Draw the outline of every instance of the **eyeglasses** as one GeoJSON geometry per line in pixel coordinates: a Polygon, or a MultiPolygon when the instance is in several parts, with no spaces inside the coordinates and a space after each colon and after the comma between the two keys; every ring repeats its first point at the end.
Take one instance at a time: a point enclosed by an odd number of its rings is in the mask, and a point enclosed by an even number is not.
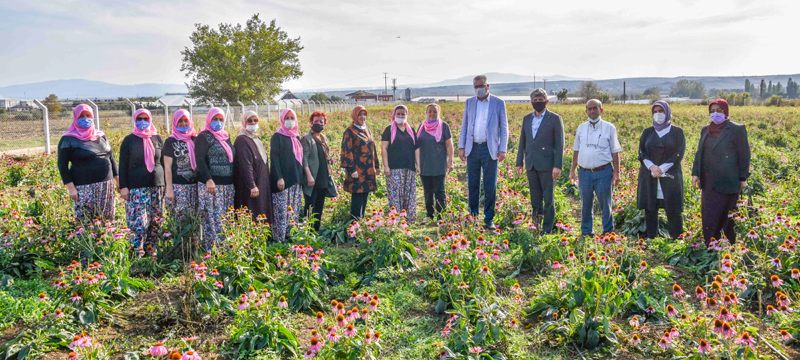
{"type": "Polygon", "coordinates": [[[485,84],[481,84],[483,85],[474,85],[475,90],[476,89],[480,88],[484,88],[488,85],[485,84]]]}

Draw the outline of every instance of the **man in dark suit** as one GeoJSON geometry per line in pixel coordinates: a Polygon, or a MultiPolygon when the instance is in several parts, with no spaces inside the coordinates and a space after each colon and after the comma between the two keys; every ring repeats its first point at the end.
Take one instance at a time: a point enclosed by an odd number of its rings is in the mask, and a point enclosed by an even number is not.
{"type": "Polygon", "coordinates": [[[555,210],[553,198],[554,182],[560,175],[563,162],[564,130],[561,116],[546,109],[548,101],[547,92],[540,88],[534,90],[531,94],[531,100],[534,111],[524,117],[520,137],[516,163],[517,169],[520,174],[525,171],[528,179],[533,216],[537,224],[545,234],[553,231],[555,218],[555,210]],[[539,223],[543,218],[543,223],[539,223]]]}

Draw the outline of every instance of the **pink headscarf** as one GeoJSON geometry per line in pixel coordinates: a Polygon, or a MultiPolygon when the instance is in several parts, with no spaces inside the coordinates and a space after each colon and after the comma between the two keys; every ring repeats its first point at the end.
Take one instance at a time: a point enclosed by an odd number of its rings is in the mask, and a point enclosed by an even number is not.
{"type": "Polygon", "coordinates": [[[229,162],[233,162],[233,155],[231,147],[228,145],[227,141],[229,137],[228,133],[223,129],[215,131],[211,128],[211,124],[212,120],[215,116],[219,114],[224,116],[224,112],[221,108],[217,107],[210,108],[206,117],[205,126],[205,130],[209,131],[215,139],[217,139],[225,151],[226,151],[229,162]]]}
{"type": "Polygon", "coordinates": [[[298,138],[299,134],[297,128],[297,124],[292,130],[285,128],[285,118],[290,112],[295,118],[296,123],[297,121],[297,116],[295,112],[291,109],[288,108],[281,111],[280,116],[280,126],[276,132],[276,133],[290,138],[292,142],[293,150],[296,161],[302,164],[303,150],[302,146],[298,138]]]}
{"type": "Polygon", "coordinates": [[[193,139],[196,135],[192,118],[191,113],[184,109],[180,109],[175,111],[172,118],[172,131],[171,138],[184,142],[187,146],[191,169],[196,170],[196,162],[194,150],[194,143],[193,139]],[[181,118],[186,117],[190,130],[185,133],[179,133],[176,129],[181,118]]]}
{"type": "Polygon", "coordinates": [[[93,109],[89,105],[83,104],[78,104],[73,110],[73,121],[68,130],[63,133],[63,136],[68,136],[76,138],[83,141],[89,140],[93,141],[105,134],[102,131],[96,130],[93,124],[89,127],[85,129],[78,126],[77,123],[78,119],[82,113],[87,113],[87,112],[93,116],[93,109]]]}
{"type": "Polygon", "coordinates": [[[155,151],[154,146],[150,138],[157,133],[157,129],[153,126],[151,113],[146,109],[142,109],[135,110],[133,117],[134,121],[142,114],[146,115],[150,124],[148,128],[144,130],[141,130],[134,125],[133,134],[142,139],[144,151],[144,160],[148,172],[153,172],[155,165],[155,151]]]}
{"type": "MultiPolygon", "coordinates": [[[[404,109],[407,116],[409,112],[408,109],[405,105],[397,105],[392,112],[392,119],[390,127],[390,132],[391,134],[390,139],[390,143],[393,143],[395,139],[397,131],[398,131],[398,127],[395,120],[397,109],[404,109]]],[[[406,123],[406,132],[410,132],[411,128],[410,124],[406,123]]],[[[413,144],[415,144],[415,137],[410,133],[413,144]]]]}
{"type": "MultiPolygon", "coordinates": [[[[440,110],[436,105],[437,111],[437,119],[434,120],[428,119],[421,124],[417,134],[417,136],[420,136],[423,130],[433,136],[436,142],[440,141],[442,137],[442,122],[439,116],[440,110]]],[[[428,107],[433,106],[432,104],[428,107]]]]}

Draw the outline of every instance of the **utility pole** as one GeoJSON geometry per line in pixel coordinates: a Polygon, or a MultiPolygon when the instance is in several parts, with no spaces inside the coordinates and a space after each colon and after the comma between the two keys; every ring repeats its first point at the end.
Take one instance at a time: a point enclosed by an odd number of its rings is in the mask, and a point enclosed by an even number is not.
{"type": "Polygon", "coordinates": [[[623,97],[622,95],[623,100],[623,104],[625,104],[627,99],[626,88],[626,81],[623,81],[623,97]]]}
{"type": "Polygon", "coordinates": [[[546,90],[547,90],[546,85],[546,79],[543,79],[543,89],[546,90]]]}
{"type": "Polygon", "coordinates": [[[396,87],[397,78],[393,78],[393,84],[392,88],[393,92],[393,100],[396,100],[396,95],[397,85],[396,87]]]}
{"type": "Polygon", "coordinates": [[[387,94],[388,92],[388,76],[387,72],[384,72],[385,87],[384,94],[387,94]]]}

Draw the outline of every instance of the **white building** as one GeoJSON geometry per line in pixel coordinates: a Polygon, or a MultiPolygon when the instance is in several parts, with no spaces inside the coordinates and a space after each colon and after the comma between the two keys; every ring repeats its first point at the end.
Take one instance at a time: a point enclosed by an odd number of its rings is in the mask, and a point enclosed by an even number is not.
{"type": "Polygon", "coordinates": [[[18,100],[10,99],[6,99],[0,98],[0,108],[6,110],[20,103],[18,100]]]}

